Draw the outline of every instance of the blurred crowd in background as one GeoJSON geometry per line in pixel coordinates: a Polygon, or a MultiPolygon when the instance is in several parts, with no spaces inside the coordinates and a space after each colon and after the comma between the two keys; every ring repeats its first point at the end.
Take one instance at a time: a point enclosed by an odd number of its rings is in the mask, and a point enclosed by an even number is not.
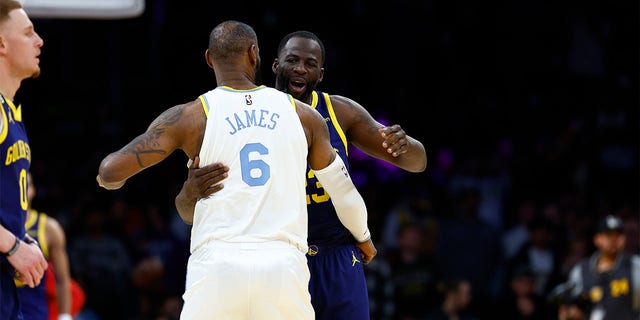
{"type": "Polygon", "coordinates": [[[325,42],[327,58],[321,90],[356,99],[381,122],[400,125],[427,148],[427,171],[413,175],[355,152],[351,153],[352,176],[369,207],[369,223],[380,254],[366,268],[374,319],[422,319],[434,308],[438,308],[452,287],[471,292],[459,305],[482,320],[513,309],[516,292],[538,296],[541,319],[553,319],[555,306],[544,299],[555,286],[565,281],[570,266],[594,252],[591,238],[595,221],[609,213],[623,218],[629,253],[640,253],[639,164],[638,2],[527,1],[523,2],[425,1],[302,3],[292,7],[236,1],[232,3],[149,0],[141,17],[121,20],[32,19],[45,42],[41,58],[42,77],[25,81],[16,99],[22,106],[32,150],[32,170],[39,192],[32,206],[57,218],[66,230],[72,275],[87,291],[84,319],[175,319],[179,313],[189,247],[190,227],[179,219],[173,201],[187,174],[185,154],[174,154],[165,162],[130,180],[119,192],[100,190],[95,180],[100,158],[144,131],[148,123],[165,109],[215,87],[215,78],[203,59],[210,30],[219,22],[233,18],[253,25],[260,40],[264,84],[273,85],[271,66],[279,39],[291,31],[305,29],[315,33],[325,42]]]}

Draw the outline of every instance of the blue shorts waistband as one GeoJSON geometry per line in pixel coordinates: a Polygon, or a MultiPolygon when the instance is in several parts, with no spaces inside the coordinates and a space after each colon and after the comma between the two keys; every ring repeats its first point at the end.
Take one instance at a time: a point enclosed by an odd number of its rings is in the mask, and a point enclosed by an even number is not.
{"type": "Polygon", "coordinates": [[[309,256],[315,256],[319,254],[325,254],[332,251],[348,246],[353,246],[356,244],[350,243],[343,243],[345,244],[329,245],[319,245],[309,244],[308,247],[309,248],[307,254],[309,256]]]}

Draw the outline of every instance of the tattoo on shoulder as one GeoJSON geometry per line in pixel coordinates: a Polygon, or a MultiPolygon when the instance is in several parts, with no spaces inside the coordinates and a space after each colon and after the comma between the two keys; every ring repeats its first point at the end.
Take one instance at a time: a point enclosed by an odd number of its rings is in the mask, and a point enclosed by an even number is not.
{"type": "Polygon", "coordinates": [[[156,128],[163,128],[171,126],[178,122],[179,119],[181,118],[184,107],[184,105],[179,105],[171,108],[165,111],[152,122],[150,126],[148,131],[154,130],[156,128]]]}

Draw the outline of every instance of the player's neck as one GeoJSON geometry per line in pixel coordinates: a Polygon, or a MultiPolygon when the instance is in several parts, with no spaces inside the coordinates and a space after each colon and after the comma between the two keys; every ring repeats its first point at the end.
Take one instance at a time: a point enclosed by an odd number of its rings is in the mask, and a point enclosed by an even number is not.
{"type": "Polygon", "coordinates": [[[3,97],[12,101],[14,100],[16,92],[20,86],[20,81],[16,81],[14,80],[10,77],[6,77],[2,76],[2,72],[0,72],[0,93],[3,97]]]}
{"type": "Polygon", "coordinates": [[[244,90],[253,89],[257,87],[258,86],[254,83],[245,79],[230,79],[218,82],[218,86],[223,86],[232,88],[238,90],[244,90]]]}
{"type": "Polygon", "coordinates": [[[597,271],[600,272],[606,272],[612,270],[617,260],[617,255],[615,255],[601,254],[597,261],[596,266],[597,271]]]}
{"type": "Polygon", "coordinates": [[[4,68],[7,64],[0,64],[0,94],[6,99],[13,101],[22,81],[12,76],[8,73],[10,69],[4,68]]]}

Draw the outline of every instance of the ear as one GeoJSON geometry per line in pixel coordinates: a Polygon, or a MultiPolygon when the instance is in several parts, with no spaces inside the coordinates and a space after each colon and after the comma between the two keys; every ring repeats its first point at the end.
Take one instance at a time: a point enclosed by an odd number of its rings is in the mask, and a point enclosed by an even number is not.
{"type": "Polygon", "coordinates": [[[318,81],[318,83],[321,83],[323,79],[324,75],[324,69],[323,67],[321,68],[320,69],[318,81]]]}
{"type": "Polygon", "coordinates": [[[207,63],[208,66],[213,69],[213,65],[211,60],[211,56],[209,52],[209,50],[208,48],[205,52],[205,59],[207,63]]]}
{"type": "Polygon", "coordinates": [[[249,56],[251,60],[253,66],[255,66],[258,64],[259,58],[259,49],[257,45],[256,44],[252,44],[249,49],[249,56]]]}
{"type": "Polygon", "coordinates": [[[4,36],[0,35],[0,53],[3,53],[3,55],[6,51],[6,40],[4,36]]]}
{"type": "Polygon", "coordinates": [[[272,71],[275,75],[276,74],[278,66],[279,66],[279,59],[277,58],[275,58],[273,63],[272,66],[272,71]]]}

